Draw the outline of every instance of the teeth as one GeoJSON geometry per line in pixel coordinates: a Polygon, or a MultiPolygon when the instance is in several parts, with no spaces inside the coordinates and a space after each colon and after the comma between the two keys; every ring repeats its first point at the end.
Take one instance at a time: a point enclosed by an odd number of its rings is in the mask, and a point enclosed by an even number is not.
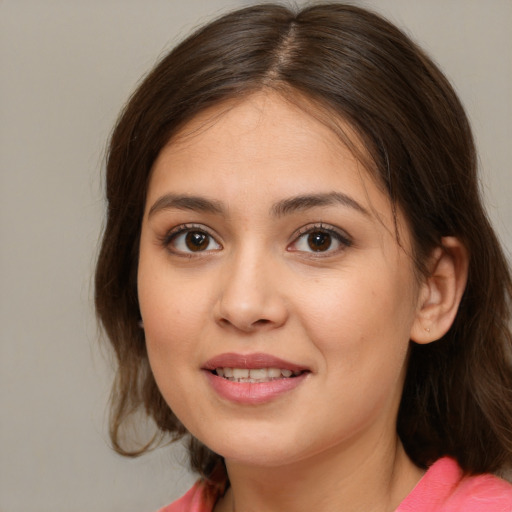
{"type": "Polygon", "coordinates": [[[233,376],[235,379],[248,378],[249,378],[249,369],[243,369],[233,368],[233,376]]]}
{"type": "Polygon", "coordinates": [[[232,381],[245,382],[261,382],[284,378],[290,378],[292,375],[297,376],[302,373],[299,371],[292,371],[288,369],[270,368],[247,369],[223,367],[225,368],[216,368],[215,372],[217,375],[232,381]]]}
{"type": "Polygon", "coordinates": [[[268,377],[271,378],[280,378],[281,376],[281,370],[277,368],[269,368],[268,371],[268,377]]]}
{"type": "Polygon", "coordinates": [[[268,370],[263,368],[264,369],[252,369],[249,371],[249,375],[251,379],[255,379],[260,380],[269,378],[268,377],[268,370]]]}

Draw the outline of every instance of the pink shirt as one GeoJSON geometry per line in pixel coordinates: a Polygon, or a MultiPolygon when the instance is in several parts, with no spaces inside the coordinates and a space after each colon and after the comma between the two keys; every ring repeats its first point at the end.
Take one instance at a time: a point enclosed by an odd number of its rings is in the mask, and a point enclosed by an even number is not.
{"type": "MultiPolygon", "coordinates": [[[[454,460],[446,457],[439,460],[431,466],[416,486],[397,508],[395,512],[512,512],[512,485],[503,480],[489,474],[467,477],[463,477],[460,468],[454,460]]],[[[219,487],[209,486],[202,482],[198,482],[181,498],[172,504],[163,508],[158,512],[211,512],[221,491],[219,487]]]]}

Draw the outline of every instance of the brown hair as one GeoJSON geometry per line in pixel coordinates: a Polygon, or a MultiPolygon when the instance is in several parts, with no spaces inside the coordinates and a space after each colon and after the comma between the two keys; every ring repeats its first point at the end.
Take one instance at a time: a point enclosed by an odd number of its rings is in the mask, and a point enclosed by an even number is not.
{"type": "MultiPolygon", "coordinates": [[[[159,433],[177,439],[188,433],[164,401],[149,369],[143,331],[138,327],[139,313],[136,283],[139,238],[146,191],[153,163],[163,146],[187,121],[206,108],[266,88],[307,99],[335,118],[347,120],[360,138],[372,160],[372,172],[386,188],[393,204],[404,212],[411,228],[418,271],[423,272],[426,257],[445,235],[458,236],[470,254],[468,283],[453,327],[441,340],[423,346],[412,343],[408,370],[397,422],[398,433],[408,454],[417,465],[425,467],[443,454],[455,457],[467,473],[495,471],[512,466],[512,342],[508,325],[512,285],[507,263],[482,206],[477,179],[475,147],[467,118],[453,89],[438,68],[406,35],[377,15],[357,7],[334,3],[315,5],[296,12],[280,5],[264,4],[229,13],[196,32],[160,61],[130,99],[113,132],[107,160],[106,191],[108,205],[107,220],[96,272],[96,310],[117,356],[118,368],[112,399],[111,436],[115,449],[124,454],[138,454],[160,440],[159,435],[141,449],[127,450],[121,440],[121,425],[141,407],[156,423],[159,433]]],[[[192,466],[206,476],[219,457],[191,438],[190,451],[192,466]]]]}

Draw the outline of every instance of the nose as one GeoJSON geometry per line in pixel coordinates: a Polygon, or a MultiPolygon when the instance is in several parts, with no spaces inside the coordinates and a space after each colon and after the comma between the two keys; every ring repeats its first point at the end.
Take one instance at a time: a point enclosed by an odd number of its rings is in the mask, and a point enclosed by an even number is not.
{"type": "Polygon", "coordinates": [[[239,257],[224,270],[215,311],[216,320],[221,326],[231,328],[247,333],[278,328],[285,324],[289,315],[287,303],[284,297],[283,283],[278,279],[278,272],[268,256],[262,255],[258,257],[253,254],[249,258],[239,257]]]}

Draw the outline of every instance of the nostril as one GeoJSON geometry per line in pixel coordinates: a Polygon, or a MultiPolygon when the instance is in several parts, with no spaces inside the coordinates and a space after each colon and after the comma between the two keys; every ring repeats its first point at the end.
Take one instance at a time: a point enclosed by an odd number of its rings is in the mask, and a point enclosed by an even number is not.
{"type": "MultiPolygon", "coordinates": [[[[268,325],[272,323],[272,321],[267,319],[260,319],[248,324],[244,329],[249,331],[259,327],[262,327],[268,325]]],[[[218,320],[220,324],[226,327],[234,325],[236,325],[228,319],[226,318],[222,318],[218,320]]],[[[239,327],[241,323],[242,322],[238,322],[237,326],[239,327]]]]}
{"type": "Polygon", "coordinates": [[[220,320],[219,318],[219,323],[224,326],[228,326],[231,325],[231,322],[225,318],[221,318],[220,320]]]}
{"type": "Polygon", "coordinates": [[[267,319],[259,319],[253,323],[254,326],[261,325],[265,325],[271,322],[267,319]]]}

